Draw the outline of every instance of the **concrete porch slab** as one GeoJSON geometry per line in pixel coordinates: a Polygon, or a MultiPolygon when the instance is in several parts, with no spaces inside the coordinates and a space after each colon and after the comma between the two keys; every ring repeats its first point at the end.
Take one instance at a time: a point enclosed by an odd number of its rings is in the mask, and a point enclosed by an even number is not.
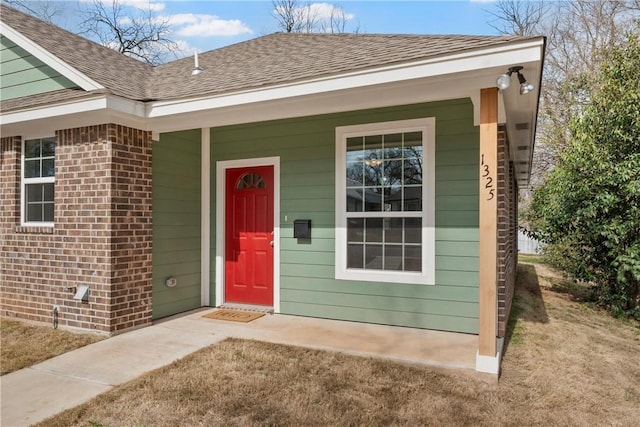
{"type": "Polygon", "coordinates": [[[240,323],[204,318],[202,316],[214,310],[210,309],[157,323],[157,326],[194,332],[199,331],[232,337],[258,340],[275,343],[292,345],[364,356],[377,357],[405,362],[431,366],[475,371],[479,337],[475,335],[342,321],[275,314],[268,314],[249,323],[240,323]]]}
{"type": "Polygon", "coordinates": [[[274,314],[268,314],[249,323],[240,323],[210,319],[202,316],[215,309],[202,309],[158,321],[151,326],[125,333],[73,351],[25,369],[0,377],[1,405],[0,426],[24,426],[36,423],[69,408],[79,405],[116,386],[181,358],[193,352],[229,337],[248,339],[340,352],[356,355],[383,358],[409,363],[474,372],[478,338],[472,335],[274,314]]]}

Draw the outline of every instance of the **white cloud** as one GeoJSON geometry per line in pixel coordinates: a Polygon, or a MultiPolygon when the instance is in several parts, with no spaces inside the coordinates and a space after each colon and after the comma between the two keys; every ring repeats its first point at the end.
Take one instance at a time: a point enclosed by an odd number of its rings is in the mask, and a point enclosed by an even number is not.
{"type": "Polygon", "coordinates": [[[120,0],[123,5],[131,6],[142,10],[146,10],[148,9],[155,12],[162,12],[165,8],[165,2],[159,2],[143,0],[120,0]]]}
{"type": "MultiPolygon", "coordinates": [[[[313,3],[308,6],[310,11],[310,15],[322,20],[327,20],[334,16],[337,10],[337,6],[327,3],[313,3]]],[[[340,12],[344,14],[340,16],[346,20],[352,20],[356,15],[348,13],[343,11],[340,12]]]]}
{"type": "MultiPolygon", "coordinates": [[[[226,20],[214,15],[185,13],[183,14],[153,15],[152,20],[159,22],[167,22],[172,29],[172,33],[178,36],[185,37],[233,36],[237,35],[254,33],[242,20],[233,19],[226,20]]],[[[130,7],[143,11],[150,10],[157,13],[165,10],[165,2],[142,0],[118,0],[123,6],[130,7]]],[[[124,13],[118,22],[123,25],[129,25],[139,15],[128,16],[124,13]]],[[[101,0],[106,7],[110,7],[110,0],[101,0]]],[[[85,3],[91,2],[94,0],[79,0],[85,3]]]]}
{"type": "Polygon", "coordinates": [[[176,35],[184,37],[232,36],[243,34],[249,34],[253,32],[246,24],[239,20],[226,20],[214,15],[202,14],[177,14],[164,17],[175,30],[176,35]]]}
{"type": "Polygon", "coordinates": [[[175,46],[172,46],[170,50],[165,48],[166,61],[171,61],[177,59],[179,59],[193,55],[195,51],[202,52],[202,50],[190,45],[186,40],[174,40],[175,46]]]}
{"type": "MultiPolygon", "coordinates": [[[[356,15],[345,12],[341,7],[326,3],[312,3],[310,4],[305,4],[302,6],[294,9],[294,15],[300,17],[310,18],[321,21],[328,20],[335,16],[337,12],[340,16],[346,20],[352,20],[356,15]]],[[[274,10],[278,11],[282,11],[283,9],[280,5],[274,10]]]]}

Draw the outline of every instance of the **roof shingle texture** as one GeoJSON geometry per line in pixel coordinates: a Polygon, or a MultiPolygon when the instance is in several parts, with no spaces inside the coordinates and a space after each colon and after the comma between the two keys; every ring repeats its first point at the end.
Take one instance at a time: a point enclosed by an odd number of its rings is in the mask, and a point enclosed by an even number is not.
{"type": "Polygon", "coordinates": [[[146,99],[145,83],[151,76],[154,69],[146,64],[60,28],[6,6],[0,4],[0,19],[6,24],[66,63],[100,84],[114,94],[133,99],[146,99]]]}
{"type": "Polygon", "coordinates": [[[134,100],[166,100],[220,94],[300,81],[426,59],[452,53],[484,48],[533,39],[533,37],[507,36],[420,35],[326,34],[308,34],[276,33],[204,53],[199,55],[200,65],[204,72],[196,76],[191,75],[194,65],[192,57],[153,67],[8,7],[0,5],[0,17],[5,23],[82,73],[104,86],[108,92],[134,100]]]}
{"type": "Polygon", "coordinates": [[[310,34],[276,33],[212,51],[199,55],[200,66],[205,71],[197,76],[190,76],[194,64],[192,57],[157,66],[149,91],[156,99],[167,99],[228,92],[299,81],[436,57],[445,54],[494,46],[510,42],[529,39],[516,36],[409,35],[335,34],[310,34]]]}

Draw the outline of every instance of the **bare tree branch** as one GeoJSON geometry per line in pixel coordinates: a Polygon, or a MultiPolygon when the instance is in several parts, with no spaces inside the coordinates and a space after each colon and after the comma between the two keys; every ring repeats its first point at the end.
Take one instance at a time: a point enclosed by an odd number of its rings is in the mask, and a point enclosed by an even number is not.
{"type": "Polygon", "coordinates": [[[272,2],[273,8],[272,15],[277,21],[279,29],[288,33],[294,32],[297,21],[297,17],[295,13],[298,1],[294,0],[275,0],[272,2]]]}
{"type": "Polygon", "coordinates": [[[538,1],[527,1],[499,0],[496,5],[497,12],[487,12],[494,17],[488,24],[501,34],[530,35],[535,35],[540,34],[540,26],[546,16],[551,8],[549,3],[542,0],[538,1]]]}
{"type": "Polygon", "coordinates": [[[54,23],[56,17],[61,15],[63,6],[60,2],[52,1],[41,1],[17,0],[3,0],[8,4],[18,9],[49,23],[54,23]]]}
{"type": "Polygon", "coordinates": [[[533,160],[531,182],[535,186],[542,182],[547,172],[554,167],[557,154],[567,147],[571,122],[582,114],[584,108],[598,89],[595,83],[599,66],[607,50],[623,41],[625,33],[638,29],[637,24],[640,17],[640,0],[576,0],[564,2],[501,0],[495,4],[497,12],[489,12],[493,18],[489,24],[502,34],[535,35],[547,35],[547,46],[536,139],[536,149],[533,160]]]}
{"type": "Polygon", "coordinates": [[[152,65],[157,65],[165,61],[169,55],[175,57],[179,49],[178,44],[170,38],[171,32],[169,22],[157,16],[149,9],[145,10],[137,9],[127,9],[121,0],[112,0],[109,6],[102,0],[93,0],[92,4],[84,10],[84,20],[80,25],[82,34],[96,38],[100,43],[124,54],[152,65]]]}
{"type": "Polygon", "coordinates": [[[345,33],[348,20],[345,12],[343,8],[339,6],[334,6],[331,10],[327,28],[325,28],[325,32],[336,33],[345,33]]]}
{"type": "Polygon", "coordinates": [[[273,9],[272,15],[276,20],[278,29],[284,32],[303,33],[343,33],[347,31],[347,25],[350,19],[348,15],[341,6],[330,4],[330,10],[321,12],[320,8],[324,6],[324,4],[313,3],[296,0],[272,0],[273,9]]]}

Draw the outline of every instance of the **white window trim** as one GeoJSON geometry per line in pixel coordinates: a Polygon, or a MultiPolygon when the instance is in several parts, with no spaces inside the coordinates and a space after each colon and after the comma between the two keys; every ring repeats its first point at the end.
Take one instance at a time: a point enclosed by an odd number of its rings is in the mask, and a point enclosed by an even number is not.
{"type": "MultiPolygon", "coordinates": [[[[53,177],[25,178],[25,146],[27,141],[34,140],[41,140],[47,138],[52,138],[56,136],[44,136],[46,137],[34,138],[23,138],[21,144],[20,181],[21,179],[20,190],[20,218],[21,226],[26,227],[47,227],[51,228],[54,227],[55,222],[30,222],[26,221],[26,185],[30,184],[53,183],[55,188],[55,173],[53,177]]],[[[55,195],[54,197],[54,212],[55,210],[55,195]]],[[[55,218],[55,212],[54,214],[54,220],[55,218]]]]}
{"type": "MultiPolygon", "coordinates": [[[[348,126],[336,127],[335,135],[336,139],[335,204],[336,208],[335,213],[335,279],[350,280],[435,285],[435,117],[426,118],[348,126]],[[352,137],[414,131],[423,131],[423,171],[422,252],[422,272],[414,272],[374,270],[348,269],[346,265],[347,260],[346,229],[347,220],[346,209],[346,139],[352,137]]],[[[416,216],[416,212],[392,212],[388,216],[416,216]]],[[[363,212],[361,217],[367,217],[367,213],[363,212]]]]}

